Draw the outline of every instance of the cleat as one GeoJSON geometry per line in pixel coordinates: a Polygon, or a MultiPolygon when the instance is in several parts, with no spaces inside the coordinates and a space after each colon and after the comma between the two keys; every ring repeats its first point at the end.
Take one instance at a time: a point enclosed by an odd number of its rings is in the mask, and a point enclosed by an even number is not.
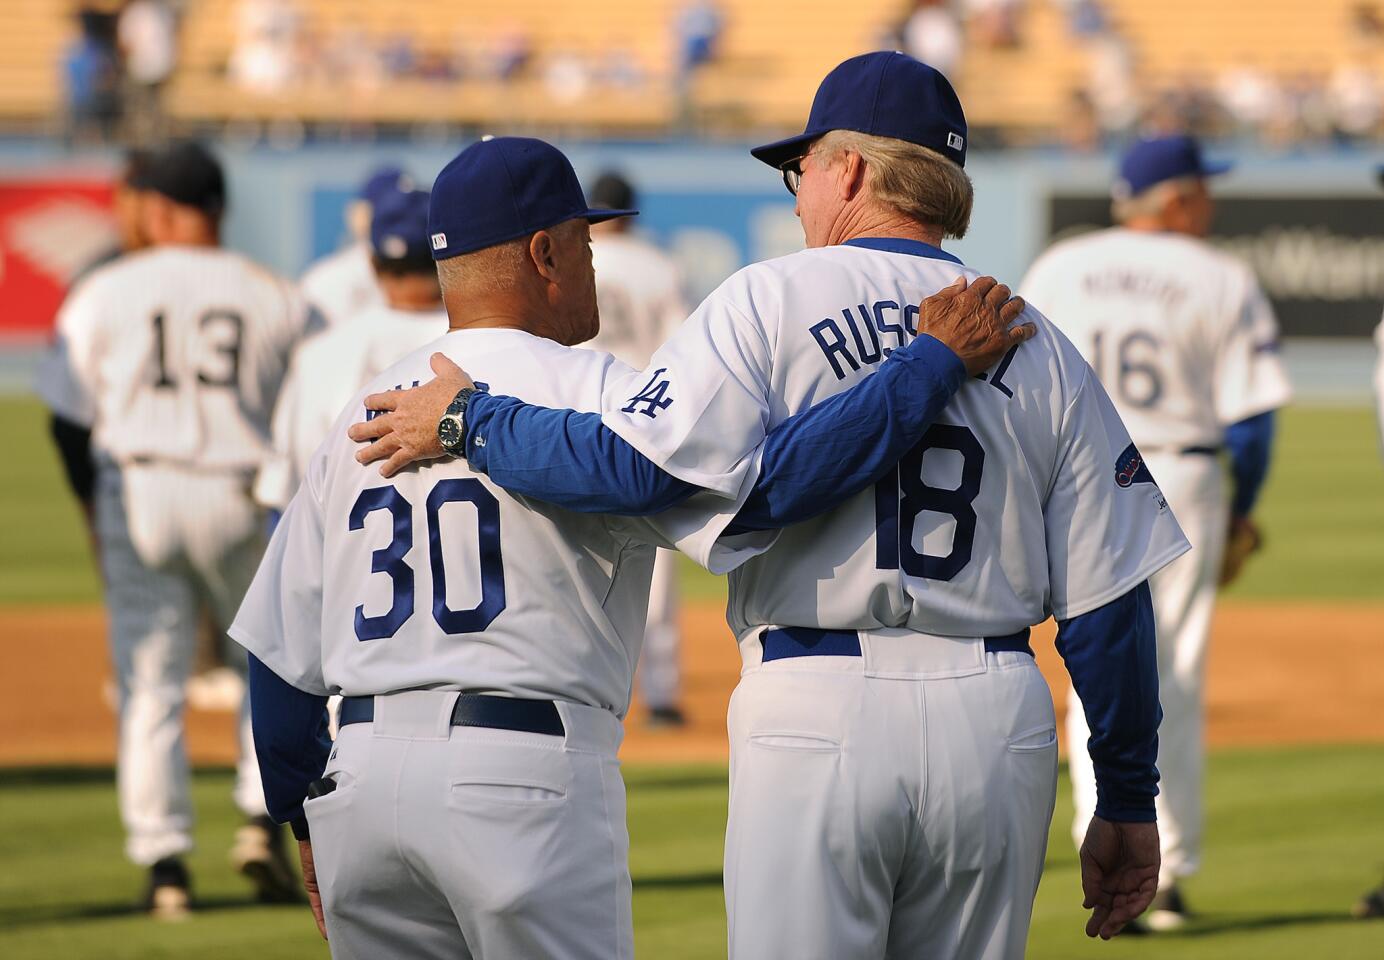
{"type": "Polygon", "coordinates": [[[1188,921],[1189,913],[1177,886],[1173,885],[1157,892],[1147,911],[1142,918],[1150,931],[1165,932],[1179,929],[1188,921]]]}
{"type": "Polygon", "coordinates": [[[1379,887],[1370,891],[1352,906],[1351,915],[1358,919],[1373,919],[1384,918],[1384,884],[1379,887]]]}
{"type": "Polygon", "coordinates": [[[230,853],[230,858],[237,871],[247,878],[255,888],[256,899],[262,903],[300,903],[305,899],[300,889],[298,872],[287,856],[283,839],[283,828],[265,816],[254,817],[237,830],[235,844],[230,853]]]}
{"type": "Polygon", "coordinates": [[[181,859],[176,857],[169,857],[156,862],[150,869],[148,890],[143,905],[144,910],[153,919],[164,922],[177,922],[187,919],[191,913],[190,877],[181,859]]]}

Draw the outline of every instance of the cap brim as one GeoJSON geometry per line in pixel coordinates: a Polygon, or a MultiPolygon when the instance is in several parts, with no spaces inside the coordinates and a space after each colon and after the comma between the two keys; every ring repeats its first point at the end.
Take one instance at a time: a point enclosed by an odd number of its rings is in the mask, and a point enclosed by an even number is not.
{"type": "Polygon", "coordinates": [[[639,211],[634,209],[591,208],[582,213],[578,214],[572,219],[585,219],[590,223],[598,223],[618,218],[638,215],[639,211]]]}
{"type": "Polygon", "coordinates": [[[774,168],[780,168],[784,163],[801,155],[806,145],[823,134],[819,132],[806,132],[789,138],[753,148],[749,151],[753,157],[774,168]]]}
{"type": "Polygon", "coordinates": [[[1201,171],[1201,175],[1205,177],[1222,175],[1233,169],[1234,163],[1227,161],[1220,161],[1218,162],[1203,162],[1201,171]]]}

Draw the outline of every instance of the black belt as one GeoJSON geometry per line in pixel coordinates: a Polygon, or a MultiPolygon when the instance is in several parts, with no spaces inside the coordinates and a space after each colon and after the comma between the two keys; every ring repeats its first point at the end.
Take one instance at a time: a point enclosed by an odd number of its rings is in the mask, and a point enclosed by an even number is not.
{"type": "MultiPolygon", "coordinates": [[[[849,656],[860,657],[862,653],[859,636],[855,631],[824,630],[816,628],[786,627],[766,630],[761,637],[764,662],[781,659],[810,656],[849,656]]],[[[986,652],[1022,652],[1033,656],[1029,642],[1029,627],[1008,635],[983,638],[986,652]]]]}
{"type": "Polygon", "coordinates": [[[1185,456],[1216,456],[1221,452],[1222,446],[1202,446],[1175,447],[1139,447],[1140,451],[1146,453],[1172,453],[1185,456]]]}
{"type": "MultiPolygon", "coordinates": [[[[462,693],[458,697],[451,716],[451,725],[510,730],[544,735],[565,736],[565,728],[554,702],[549,700],[532,700],[477,694],[462,693]]],[[[353,696],[342,698],[339,715],[339,726],[374,721],[374,696],[353,696]]]]}

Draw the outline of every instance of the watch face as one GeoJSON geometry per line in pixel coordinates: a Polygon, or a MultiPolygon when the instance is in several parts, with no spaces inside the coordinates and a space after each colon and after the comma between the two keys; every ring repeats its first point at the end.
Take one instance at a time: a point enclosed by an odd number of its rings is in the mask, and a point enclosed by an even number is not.
{"type": "Polygon", "coordinates": [[[443,447],[451,450],[456,448],[463,441],[462,426],[460,419],[454,416],[446,416],[439,421],[438,430],[438,437],[443,447]]]}

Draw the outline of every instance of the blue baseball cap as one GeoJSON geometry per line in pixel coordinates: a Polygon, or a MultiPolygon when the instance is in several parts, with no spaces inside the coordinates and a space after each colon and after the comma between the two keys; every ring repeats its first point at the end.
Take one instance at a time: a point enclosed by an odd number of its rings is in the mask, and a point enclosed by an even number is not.
{"type": "Polygon", "coordinates": [[[1121,160],[1118,177],[1111,191],[1117,199],[1132,197],[1164,181],[1188,177],[1207,177],[1225,173],[1233,167],[1230,162],[1209,162],[1203,157],[1199,142],[1194,138],[1185,134],[1137,141],[1126,153],[1121,160]]]}
{"type": "Polygon", "coordinates": [[[357,199],[365,201],[373,206],[377,204],[389,194],[414,189],[414,181],[400,166],[389,164],[377,168],[371,172],[358,190],[357,199]]]}
{"type": "Polygon", "coordinates": [[[370,233],[371,249],[380,258],[393,261],[414,260],[427,261],[430,252],[429,229],[429,192],[422,189],[387,193],[373,209],[370,233]]]}
{"type": "Polygon", "coordinates": [[[958,96],[944,75],[932,67],[902,53],[881,51],[857,56],[842,62],[825,77],[816,93],[804,133],[750,150],[754,157],[775,168],[801,155],[810,141],[833,130],[847,130],[906,141],[932,149],[965,167],[967,124],[958,96]]]}
{"type": "Polygon", "coordinates": [[[443,168],[434,182],[429,217],[429,227],[433,259],[441,260],[513,240],[569,220],[584,219],[592,223],[637,214],[637,210],[592,208],[587,202],[571,163],[559,149],[541,140],[521,137],[489,137],[466,148],[443,168]]]}

